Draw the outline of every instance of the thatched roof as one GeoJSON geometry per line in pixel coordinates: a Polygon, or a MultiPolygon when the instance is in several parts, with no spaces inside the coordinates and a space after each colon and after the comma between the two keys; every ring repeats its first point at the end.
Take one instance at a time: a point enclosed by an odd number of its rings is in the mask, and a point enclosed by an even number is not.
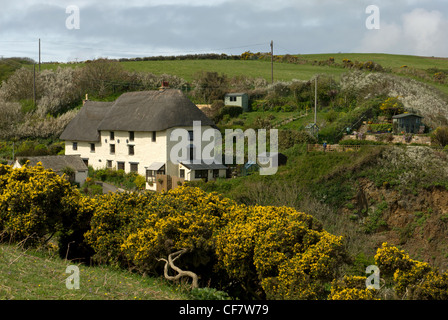
{"type": "Polygon", "coordinates": [[[40,161],[43,167],[47,169],[51,169],[57,173],[61,173],[67,167],[74,169],[76,171],[87,171],[88,169],[84,162],[79,155],[55,155],[53,156],[44,156],[28,157],[24,157],[18,158],[19,162],[22,158],[28,160],[29,160],[29,166],[36,166],[40,161]]]}
{"type": "Polygon", "coordinates": [[[165,89],[167,90],[132,92],[122,94],[114,103],[99,125],[97,130],[136,131],[160,131],[175,127],[181,127],[192,126],[194,121],[201,121],[201,125],[207,125],[214,126],[214,123],[192,102],[179,90],[173,89],[165,89]]]}
{"type": "Polygon", "coordinates": [[[60,137],[61,140],[82,141],[94,142],[100,140],[100,134],[99,136],[98,126],[114,102],[100,102],[87,100],[84,105],[75,117],[66,127],[60,137]]]}
{"type": "Polygon", "coordinates": [[[192,126],[194,121],[201,121],[201,126],[215,126],[213,121],[209,118],[192,102],[179,90],[173,89],[166,89],[157,91],[144,91],[124,93],[114,102],[99,102],[87,101],[76,117],[69,123],[60,137],[63,140],[95,142],[100,140],[99,131],[103,130],[112,131],[141,131],[146,132],[161,131],[175,127],[183,127],[192,126]]]}

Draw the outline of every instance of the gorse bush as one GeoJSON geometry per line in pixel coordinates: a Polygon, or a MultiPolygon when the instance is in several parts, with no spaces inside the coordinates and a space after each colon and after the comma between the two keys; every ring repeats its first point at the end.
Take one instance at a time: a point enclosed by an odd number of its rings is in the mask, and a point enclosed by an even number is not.
{"type": "Polygon", "coordinates": [[[222,280],[231,279],[240,289],[245,287],[245,297],[298,298],[317,298],[325,295],[321,288],[323,283],[332,281],[339,264],[343,262],[344,252],[341,238],[326,233],[314,218],[290,208],[266,207],[259,206],[253,207],[240,205],[215,193],[206,193],[198,188],[180,187],[165,193],[125,194],[111,194],[103,196],[92,219],[92,228],[86,235],[87,241],[96,250],[95,258],[100,261],[124,265],[131,265],[141,272],[152,273],[160,273],[161,264],[156,260],[182,248],[188,248],[190,253],[182,257],[179,266],[201,272],[202,282],[212,278],[215,283],[228,282],[222,280]],[[291,265],[295,276],[291,278],[290,269],[291,265]]]}
{"type": "MultiPolygon", "coordinates": [[[[66,179],[41,166],[16,168],[0,165],[0,234],[9,241],[25,241],[29,245],[41,243],[55,234],[58,241],[60,255],[68,258],[89,257],[92,253],[96,262],[113,264],[149,274],[160,274],[164,265],[159,260],[181,249],[188,249],[188,253],[175,262],[181,269],[192,271],[200,275],[200,286],[205,287],[212,283],[216,289],[196,289],[190,293],[194,299],[229,299],[227,293],[234,297],[264,299],[377,299],[383,297],[382,289],[373,291],[364,287],[366,277],[354,276],[343,276],[339,272],[348,259],[343,238],[329,233],[323,229],[321,223],[312,216],[289,207],[249,206],[239,204],[216,193],[207,193],[197,188],[185,186],[162,193],[112,193],[90,197],[84,196],[70,185],[66,179]]],[[[398,299],[448,299],[448,274],[439,272],[428,264],[411,259],[405,252],[385,243],[378,249],[375,260],[387,287],[398,299]]]]}
{"type": "Polygon", "coordinates": [[[387,243],[383,243],[377,251],[375,258],[376,263],[384,275],[387,281],[391,282],[398,298],[403,299],[430,300],[444,300],[448,299],[448,273],[439,271],[433,268],[427,263],[411,259],[407,253],[387,243]]]}
{"type": "Polygon", "coordinates": [[[231,278],[239,281],[252,292],[258,292],[261,297],[263,293],[270,299],[313,299],[322,298],[325,294],[322,284],[333,279],[337,270],[336,266],[342,263],[344,255],[344,250],[342,244],[342,238],[333,236],[322,230],[321,224],[311,216],[286,207],[239,206],[236,210],[229,212],[227,216],[229,223],[217,234],[217,251],[220,267],[224,269],[231,278]]]}
{"type": "MultiPolygon", "coordinates": [[[[73,188],[69,182],[52,171],[44,169],[41,165],[30,167],[26,165],[19,169],[14,169],[10,166],[0,165],[0,230],[9,240],[16,241],[26,240],[28,246],[45,240],[57,233],[66,241],[73,241],[74,237],[78,240],[89,227],[90,217],[93,211],[94,203],[90,198],[82,197],[78,191],[73,188]]],[[[66,243],[60,243],[60,248],[65,248],[66,243]]]]}

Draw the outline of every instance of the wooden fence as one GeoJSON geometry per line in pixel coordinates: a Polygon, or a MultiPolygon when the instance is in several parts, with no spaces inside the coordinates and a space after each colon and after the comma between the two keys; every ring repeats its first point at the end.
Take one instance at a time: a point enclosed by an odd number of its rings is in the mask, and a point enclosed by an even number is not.
{"type": "Polygon", "coordinates": [[[361,145],[336,145],[338,144],[332,145],[328,145],[324,148],[323,144],[308,144],[307,147],[307,151],[310,152],[314,151],[327,152],[342,152],[359,151],[361,147],[361,145]]]}

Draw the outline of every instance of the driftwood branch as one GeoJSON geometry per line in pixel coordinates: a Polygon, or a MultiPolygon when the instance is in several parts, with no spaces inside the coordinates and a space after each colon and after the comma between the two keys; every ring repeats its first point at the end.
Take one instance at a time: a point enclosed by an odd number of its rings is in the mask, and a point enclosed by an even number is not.
{"type": "Polygon", "coordinates": [[[167,260],[163,258],[156,259],[159,261],[163,261],[165,262],[164,271],[164,276],[166,279],[174,281],[180,279],[180,278],[185,276],[193,278],[192,279],[192,288],[198,288],[198,276],[193,272],[189,271],[185,271],[174,265],[174,261],[178,259],[180,256],[188,251],[188,249],[183,249],[176,252],[172,253],[168,256],[168,260],[167,260]],[[168,267],[170,267],[174,270],[178,272],[179,273],[175,276],[170,276],[168,273],[168,267]]]}

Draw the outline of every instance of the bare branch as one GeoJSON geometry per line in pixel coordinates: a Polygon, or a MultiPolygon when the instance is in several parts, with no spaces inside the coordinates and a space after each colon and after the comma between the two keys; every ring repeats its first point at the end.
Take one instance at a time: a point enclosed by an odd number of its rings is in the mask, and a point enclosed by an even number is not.
{"type": "Polygon", "coordinates": [[[168,260],[167,260],[163,258],[156,259],[159,261],[163,261],[165,262],[164,271],[164,277],[169,280],[174,281],[180,279],[180,278],[185,276],[193,278],[192,279],[192,288],[198,288],[198,277],[194,272],[188,271],[184,271],[178,267],[174,265],[174,261],[178,259],[181,255],[188,251],[188,249],[182,249],[178,251],[173,253],[172,253],[168,256],[168,260]],[[175,276],[170,276],[168,273],[168,267],[170,267],[174,270],[178,272],[179,273],[175,276]]]}

